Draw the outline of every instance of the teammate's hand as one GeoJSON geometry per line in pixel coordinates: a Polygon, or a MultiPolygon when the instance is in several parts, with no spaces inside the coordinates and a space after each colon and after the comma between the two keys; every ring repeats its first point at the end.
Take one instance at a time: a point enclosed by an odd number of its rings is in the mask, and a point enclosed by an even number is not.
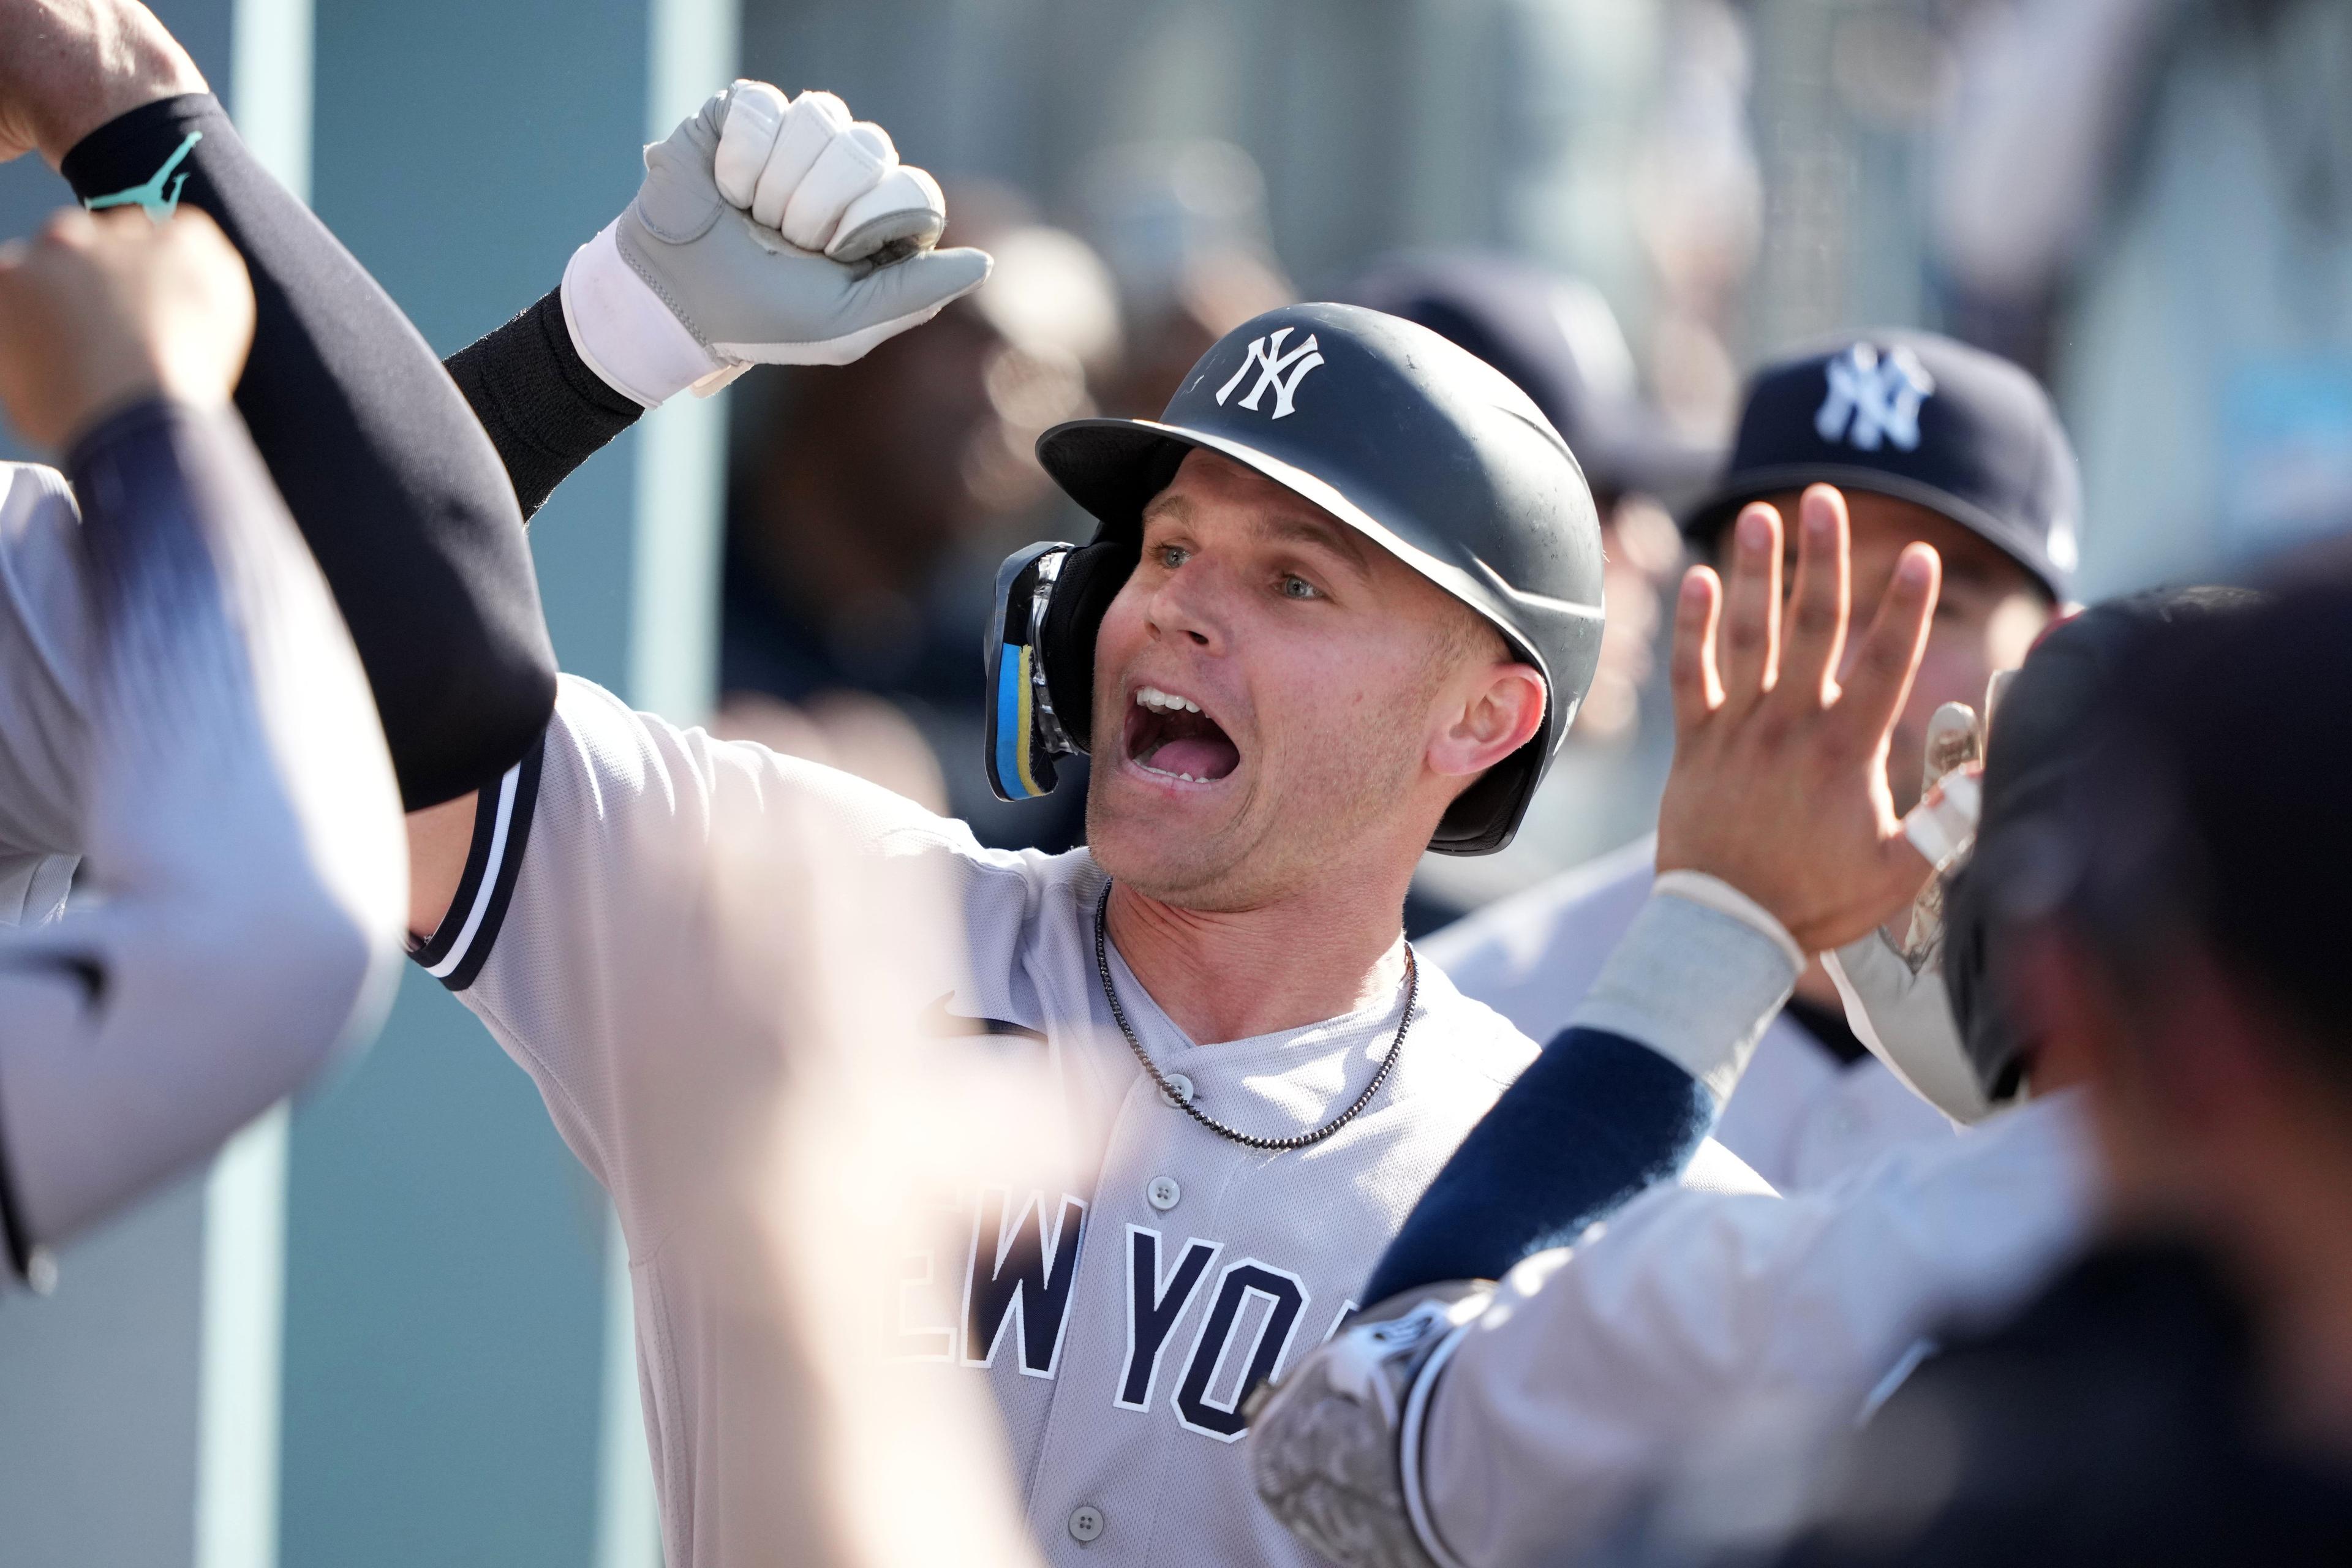
{"type": "Polygon", "coordinates": [[[253,334],[254,301],[249,279],[236,251],[207,216],[187,206],[161,226],[133,209],[97,216],[69,208],[52,216],[37,239],[0,247],[0,408],[28,441],[55,449],[114,409],[159,395],[200,408],[226,405],[240,375],[253,334]]]}
{"type": "Polygon", "coordinates": [[[791,100],[767,83],[737,82],[646,153],[646,178],[624,215],[575,255],[563,281],[563,307],[576,348],[608,384],[650,407],[688,385],[711,391],[751,363],[846,364],[888,337],[926,321],[985,279],[992,261],[977,249],[932,250],[945,223],[944,200],[929,174],[899,163],[887,133],[869,122],[853,122],[840,99],[814,90],[791,100]]]}
{"type": "Polygon", "coordinates": [[[1738,516],[1729,584],[1704,565],[1692,568],[1680,593],[1672,660],[1677,743],[1661,808],[1657,868],[1708,872],[1748,895],[1776,917],[1808,953],[1835,949],[1878,926],[1916,897],[1931,870],[1895,815],[1886,773],[1891,733],[1918,666],[1939,584],[1940,561],[1927,544],[1907,546],[1872,625],[1851,660],[1845,658],[1850,607],[1848,511],[1841,493],[1818,484],[1804,492],[1785,646],[1782,637],[1782,521],[1770,506],[1752,503],[1738,516]]]}
{"type": "Polygon", "coordinates": [[[0,0],[0,163],[37,150],[53,168],[86,134],[129,110],[163,98],[208,90],[204,78],[182,47],[145,7],[132,0],[0,0]]]}

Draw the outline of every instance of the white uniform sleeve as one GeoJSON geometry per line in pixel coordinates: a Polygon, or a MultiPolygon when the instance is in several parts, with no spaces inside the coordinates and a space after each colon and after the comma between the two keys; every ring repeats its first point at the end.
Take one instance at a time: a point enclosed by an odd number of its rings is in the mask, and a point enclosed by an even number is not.
{"type": "Polygon", "coordinates": [[[937,859],[925,851],[971,847],[968,832],[887,791],[829,768],[633,711],[609,690],[565,675],[544,741],[498,784],[482,791],[468,868],[440,929],[411,954],[482,1018],[509,1054],[532,1076],[562,1137],[615,1200],[635,1258],[656,1250],[679,1217],[687,1173],[702,1168],[697,1131],[725,1124],[720,1086],[748,1065],[736,1054],[778,1037],[775,1019],[746,1016],[745,977],[747,932],[773,926],[772,910],[728,912],[741,879],[716,874],[767,856],[774,843],[810,822],[876,864],[937,859]]]}
{"type": "Polygon", "coordinates": [[[390,763],[354,650],[312,562],[236,421],[151,403],[111,418],[78,444],[71,463],[86,521],[77,529],[61,493],[49,489],[37,516],[10,510],[0,568],[6,574],[5,764],[19,792],[0,789],[0,836],[17,852],[87,851],[94,907],[0,942],[0,1228],[20,1272],[38,1247],[77,1232],[191,1165],[316,1069],[341,1042],[365,1037],[388,1002],[405,889],[404,840],[390,763]]]}
{"type": "Polygon", "coordinates": [[[52,468],[0,463],[0,921],[33,924],[58,910],[81,843],[81,816],[85,801],[88,608],[81,578],[78,514],[65,477],[52,468]]]}
{"type": "Polygon", "coordinates": [[[2059,1098],[2019,1109],[1956,1143],[1902,1150],[1842,1184],[1794,1198],[1745,1197],[1663,1188],[1629,1205],[1594,1241],[1529,1258],[1448,1348],[1429,1392],[1421,1441],[1402,1457],[1437,1544],[1452,1561],[1473,1566],[1572,1558],[1644,1488],[1675,1468],[1755,1441],[1789,1452],[1809,1430],[1854,1418],[1878,1384],[1941,1321],[2004,1311],[2082,1240],[2091,1210],[2088,1150],[2076,1106],[2059,1098]]]}

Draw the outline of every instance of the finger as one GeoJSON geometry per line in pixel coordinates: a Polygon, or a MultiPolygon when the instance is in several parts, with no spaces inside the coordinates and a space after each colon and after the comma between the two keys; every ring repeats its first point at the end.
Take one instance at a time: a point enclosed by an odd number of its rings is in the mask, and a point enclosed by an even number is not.
{"type": "Polygon", "coordinates": [[[1795,576],[1790,591],[1776,691],[1781,701],[1816,710],[1832,699],[1834,673],[1843,652],[1850,612],[1850,552],[1848,515],[1842,493],[1828,485],[1815,485],[1806,489],[1800,505],[1795,576]]]}
{"type": "Polygon", "coordinates": [[[1722,587],[1714,572],[1705,565],[1694,565],[1685,574],[1678,596],[1670,659],[1670,679],[1678,736],[1686,735],[1722,704],[1723,689],[1715,666],[1715,646],[1722,587]]]}
{"type": "Polygon", "coordinates": [[[766,82],[737,81],[729,91],[725,122],[714,154],[713,175],[724,198],[743,210],[752,208],[760,178],[765,169],[790,108],[782,91],[766,82]]]}
{"type": "Polygon", "coordinates": [[[944,230],[946,220],[944,195],[933,176],[917,166],[900,164],[871,190],[851,202],[840,217],[835,237],[824,252],[831,259],[855,264],[871,258],[883,265],[935,246],[944,230]]]}
{"type": "Polygon", "coordinates": [[[856,284],[851,290],[851,308],[862,323],[887,323],[913,317],[927,319],[950,303],[979,288],[992,271],[994,260],[987,252],[968,247],[932,251],[914,257],[897,266],[877,269],[856,284]]]}
{"type": "Polygon", "coordinates": [[[1924,650],[1940,582],[1940,561],[1932,546],[1914,542],[1900,555],[1893,578],[1846,677],[1835,708],[1840,726],[1849,744],[1865,752],[1885,744],[1906,701],[1924,650]]]}
{"type": "Polygon", "coordinates": [[[831,93],[811,90],[792,100],[757,183],[751,208],[755,222],[771,228],[779,228],[796,187],[836,136],[852,123],[845,103],[831,93]]]}
{"type": "Polygon", "coordinates": [[[793,190],[779,226],[786,242],[804,250],[820,251],[833,239],[841,216],[853,201],[871,191],[898,164],[896,151],[886,131],[871,121],[853,123],[831,140],[793,190]]]}
{"type": "Polygon", "coordinates": [[[1778,512],[1769,505],[1753,503],[1743,509],[1735,522],[1731,570],[1725,586],[1721,635],[1720,667],[1726,704],[1737,711],[1752,706],[1771,685],[1777,668],[1782,547],[1781,523],[1778,512]]]}

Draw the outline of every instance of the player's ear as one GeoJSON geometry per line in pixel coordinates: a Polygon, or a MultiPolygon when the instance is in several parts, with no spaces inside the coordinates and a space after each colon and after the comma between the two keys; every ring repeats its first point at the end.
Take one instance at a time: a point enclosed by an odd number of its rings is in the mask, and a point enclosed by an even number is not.
{"type": "Polygon", "coordinates": [[[1545,690],[1541,678],[1531,665],[1500,658],[1476,665],[1449,689],[1458,697],[1442,716],[1442,726],[1427,750],[1431,769],[1443,776],[1471,778],[1504,760],[1528,742],[1540,728],[1545,710],[1545,690]]]}

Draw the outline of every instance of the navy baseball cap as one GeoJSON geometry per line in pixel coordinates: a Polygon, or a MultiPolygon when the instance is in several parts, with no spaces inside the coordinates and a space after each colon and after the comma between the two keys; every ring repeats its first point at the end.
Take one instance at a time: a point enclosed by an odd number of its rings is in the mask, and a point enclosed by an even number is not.
{"type": "Polygon", "coordinates": [[[1685,533],[1695,542],[1710,542],[1746,502],[1817,482],[1877,493],[1922,505],[1983,537],[2032,573],[2059,602],[2070,599],[2078,560],[2079,474],[2073,447],[2045,392],[2026,371],[1997,356],[1936,334],[1884,330],[1836,340],[1829,345],[1764,367],[1749,383],[1734,450],[1717,489],[1684,519],[1685,533]]]}

